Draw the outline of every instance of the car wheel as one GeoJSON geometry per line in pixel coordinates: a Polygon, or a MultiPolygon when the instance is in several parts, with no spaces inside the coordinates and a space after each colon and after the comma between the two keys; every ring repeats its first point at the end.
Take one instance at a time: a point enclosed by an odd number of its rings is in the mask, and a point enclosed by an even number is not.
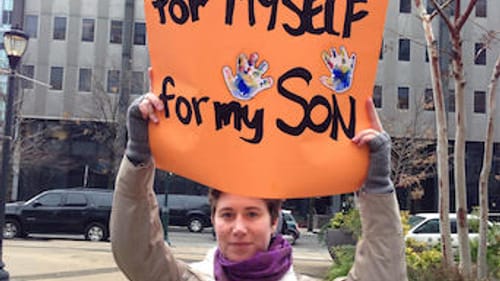
{"type": "Polygon", "coordinates": [[[188,228],[190,232],[202,232],[202,231],[204,227],[203,221],[200,217],[196,216],[190,218],[188,224],[188,228]]]}
{"type": "Polygon", "coordinates": [[[98,223],[91,223],[86,227],[85,234],[85,238],[90,241],[102,241],[106,239],[107,237],[107,231],[105,227],[102,224],[98,223]]]}
{"type": "Polygon", "coordinates": [[[3,230],[3,238],[6,239],[12,239],[16,237],[20,237],[21,235],[21,230],[19,222],[18,222],[15,220],[10,219],[6,219],[5,224],[3,230]]]}

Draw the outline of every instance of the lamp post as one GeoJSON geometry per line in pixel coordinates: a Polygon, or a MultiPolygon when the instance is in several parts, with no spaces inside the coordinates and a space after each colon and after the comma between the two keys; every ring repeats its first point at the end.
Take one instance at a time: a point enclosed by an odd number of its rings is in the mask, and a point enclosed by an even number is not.
{"type": "MultiPolygon", "coordinates": [[[[15,82],[15,72],[18,64],[27,47],[28,37],[25,33],[19,30],[12,30],[4,32],[4,47],[9,60],[10,70],[8,81],[8,90],[5,108],[4,134],[2,138],[2,155],[0,185],[0,226],[5,226],[5,206],[7,185],[8,181],[10,168],[11,148],[12,135],[13,111],[14,96],[16,91],[15,82]]],[[[3,230],[0,236],[0,281],[9,280],[9,273],[4,269],[3,256],[3,230]]]]}

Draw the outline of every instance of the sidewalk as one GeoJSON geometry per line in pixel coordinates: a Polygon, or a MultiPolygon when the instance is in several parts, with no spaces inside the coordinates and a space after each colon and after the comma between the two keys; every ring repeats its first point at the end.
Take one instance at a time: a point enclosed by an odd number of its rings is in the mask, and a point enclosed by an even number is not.
{"type": "Polygon", "coordinates": [[[55,240],[44,241],[28,240],[6,240],[4,243],[4,257],[5,269],[9,272],[11,281],[33,281],[37,280],[50,281],[59,281],[63,280],[68,281],[95,281],[100,280],[123,281],[127,280],[118,269],[115,264],[110,251],[110,243],[89,243],[85,241],[55,240]]]}
{"type": "MultiPolygon", "coordinates": [[[[112,256],[109,242],[100,242],[96,243],[81,240],[59,239],[21,239],[17,240],[3,240],[3,260],[5,264],[5,269],[9,272],[11,281],[118,281],[124,281],[128,280],[118,269],[112,256]]],[[[331,264],[331,260],[326,250],[322,248],[311,248],[305,245],[317,239],[313,233],[302,232],[303,236],[298,240],[300,244],[294,247],[294,266],[296,271],[315,277],[322,278],[331,264]]],[[[215,241],[208,239],[190,244],[182,242],[179,237],[186,234],[179,233],[173,246],[172,250],[177,258],[186,262],[190,262],[202,260],[208,250],[215,246],[215,241]]]]}

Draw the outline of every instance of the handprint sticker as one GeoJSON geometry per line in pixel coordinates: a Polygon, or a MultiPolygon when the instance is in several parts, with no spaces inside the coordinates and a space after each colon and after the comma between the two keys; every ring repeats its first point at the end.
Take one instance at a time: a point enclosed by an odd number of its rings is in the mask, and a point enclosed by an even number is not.
{"type": "Polygon", "coordinates": [[[257,66],[258,54],[256,53],[251,54],[248,60],[245,54],[240,54],[237,59],[236,70],[236,75],[233,75],[232,69],[228,66],[223,67],[223,73],[226,85],[234,97],[241,100],[249,100],[256,96],[258,93],[271,87],[273,83],[272,77],[263,78],[263,74],[268,70],[268,65],[266,61],[262,61],[259,66],[257,66]]]}
{"type": "Polygon", "coordinates": [[[355,66],[356,60],[356,55],[352,54],[349,58],[348,53],[342,45],[340,48],[340,53],[337,53],[334,47],[330,49],[330,52],[324,51],[322,53],[322,58],[331,73],[331,76],[324,76],[320,77],[321,83],[326,87],[338,93],[342,93],[350,89],[353,79],[353,74],[355,66]]]}

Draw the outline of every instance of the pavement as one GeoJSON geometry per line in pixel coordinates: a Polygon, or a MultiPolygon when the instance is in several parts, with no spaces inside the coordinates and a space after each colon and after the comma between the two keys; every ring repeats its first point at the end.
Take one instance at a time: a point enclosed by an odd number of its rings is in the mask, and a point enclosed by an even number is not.
{"type": "MultiPolygon", "coordinates": [[[[128,280],[117,267],[112,256],[109,242],[92,242],[71,238],[54,238],[38,238],[3,240],[3,260],[5,264],[5,269],[9,272],[11,281],[95,281],[99,280],[122,281],[128,280]]],[[[316,234],[303,233],[301,237],[294,246],[294,266],[296,271],[313,277],[322,278],[331,264],[331,260],[325,248],[317,243],[316,234]]],[[[174,233],[170,236],[173,243],[172,249],[176,257],[187,262],[200,261],[208,250],[215,246],[215,241],[204,236],[195,236],[196,242],[193,242],[191,237],[185,233],[174,233]]]]}

